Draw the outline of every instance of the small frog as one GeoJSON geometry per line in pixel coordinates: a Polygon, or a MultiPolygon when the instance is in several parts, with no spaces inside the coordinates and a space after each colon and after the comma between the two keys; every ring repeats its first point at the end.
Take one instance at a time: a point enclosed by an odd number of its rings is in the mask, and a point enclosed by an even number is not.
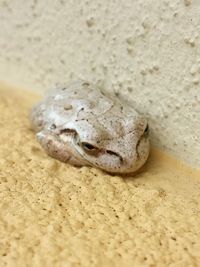
{"type": "Polygon", "coordinates": [[[63,162],[67,162],[76,166],[84,166],[82,165],[94,166],[111,173],[132,173],[139,169],[147,160],[149,153],[149,140],[148,136],[149,128],[146,119],[139,115],[138,112],[125,102],[100,90],[96,85],[86,81],[79,80],[68,85],[59,86],[50,92],[44,99],[32,109],[31,116],[32,125],[37,134],[36,135],[38,140],[47,153],[51,156],[63,162]]]}

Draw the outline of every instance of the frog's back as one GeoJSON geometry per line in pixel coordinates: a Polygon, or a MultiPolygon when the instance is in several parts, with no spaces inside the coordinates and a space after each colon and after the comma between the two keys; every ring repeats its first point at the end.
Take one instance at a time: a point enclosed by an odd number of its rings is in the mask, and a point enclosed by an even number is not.
{"type": "Polygon", "coordinates": [[[31,116],[32,123],[33,127],[36,131],[40,131],[46,124],[51,124],[55,123],[55,118],[58,124],[60,124],[70,120],[75,120],[82,111],[85,113],[96,115],[100,115],[106,112],[111,109],[113,105],[113,101],[107,97],[91,83],[79,80],[74,82],[69,85],[63,84],[58,85],[53,89],[49,91],[43,101],[38,104],[33,108],[31,116]]]}
{"type": "Polygon", "coordinates": [[[57,98],[57,99],[62,98],[86,98],[87,96],[90,97],[92,92],[95,91],[94,85],[86,81],[78,80],[69,84],[65,83],[61,84],[57,84],[53,89],[47,92],[47,97],[57,98]]]}

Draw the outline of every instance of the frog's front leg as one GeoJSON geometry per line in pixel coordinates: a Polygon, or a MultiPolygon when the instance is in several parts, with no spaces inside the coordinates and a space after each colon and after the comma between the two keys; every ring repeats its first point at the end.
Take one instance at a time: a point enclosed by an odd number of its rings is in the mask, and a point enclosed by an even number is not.
{"type": "Polygon", "coordinates": [[[70,151],[66,149],[66,145],[58,138],[60,137],[48,131],[43,130],[43,131],[38,132],[36,135],[39,142],[44,149],[48,155],[61,161],[66,163],[68,162],[76,166],[82,166],[82,165],[79,160],[76,159],[70,151]]]}

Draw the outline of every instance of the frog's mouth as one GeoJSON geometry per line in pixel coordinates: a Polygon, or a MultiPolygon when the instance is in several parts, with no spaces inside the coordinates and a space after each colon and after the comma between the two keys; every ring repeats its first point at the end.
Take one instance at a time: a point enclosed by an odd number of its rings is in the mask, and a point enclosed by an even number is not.
{"type": "Polygon", "coordinates": [[[141,157],[141,148],[144,144],[145,143],[148,141],[148,138],[143,136],[138,140],[137,146],[136,144],[136,149],[137,159],[139,160],[141,157]]]}
{"type": "Polygon", "coordinates": [[[136,168],[138,169],[145,163],[149,155],[149,148],[150,146],[148,134],[149,134],[149,130],[147,131],[144,132],[144,133],[138,141],[136,146],[137,162],[138,167],[136,168]]]}

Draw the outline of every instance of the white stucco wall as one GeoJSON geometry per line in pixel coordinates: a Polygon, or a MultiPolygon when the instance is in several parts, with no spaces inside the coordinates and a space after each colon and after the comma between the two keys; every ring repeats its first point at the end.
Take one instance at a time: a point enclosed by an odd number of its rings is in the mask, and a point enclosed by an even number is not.
{"type": "Polygon", "coordinates": [[[16,86],[30,89],[43,91],[56,82],[67,82],[78,77],[98,82],[109,90],[113,90],[130,99],[137,109],[148,117],[150,122],[152,142],[158,146],[163,148],[200,169],[199,159],[200,153],[200,0],[194,0],[94,0],[62,0],[58,1],[42,0],[1,0],[0,5],[0,79],[16,86]]]}

